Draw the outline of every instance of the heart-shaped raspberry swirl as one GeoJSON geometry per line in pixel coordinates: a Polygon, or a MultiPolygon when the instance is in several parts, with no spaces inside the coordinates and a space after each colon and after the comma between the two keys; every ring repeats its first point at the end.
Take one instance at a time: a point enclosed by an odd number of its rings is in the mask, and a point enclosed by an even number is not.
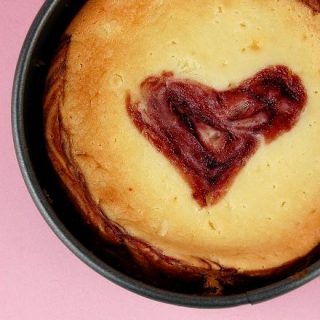
{"type": "Polygon", "coordinates": [[[127,109],[130,116],[136,126],[145,137],[177,167],[192,187],[194,197],[201,206],[215,203],[227,192],[228,188],[239,171],[247,162],[250,157],[258,148],[261,137],[265,138],[266,142],[271,142],[281,134],[290,130],[296,123],[306,102],[306,91],[299,77],[292,73],[286,66],[271,66],[259,72],[253,77],[242,82],[238,87],[223,91],[218,91],[210,87],[188,79],[175,79],[173,73],[165,72],[159,76],[151,76],[144,80],[141,85],[142,102],[132,102],[129,94],[127,98],[127,109]]]}

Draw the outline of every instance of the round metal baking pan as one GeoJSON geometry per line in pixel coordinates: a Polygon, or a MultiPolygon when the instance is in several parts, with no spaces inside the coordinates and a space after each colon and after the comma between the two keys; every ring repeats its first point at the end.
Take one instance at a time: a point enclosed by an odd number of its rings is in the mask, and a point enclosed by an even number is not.
{"type": "Polygon", "coordinates": [[[96,248],[100,245],[91,230],[79,217],[76,213],[73,205],[61,186],[52,168],[46,153],[42,121],[42,101],[45,79],[48,67],[63,32],[74,16],[85,2],[84,0],[48,0],[44,4],[35,19],[29,31],[24,43],[17,66],[13,89],[12,104],[12,117],[13,135],[17,157],[25,182],[34,201],[42,215],[54,232],[72,252],[88,265],[106,278],[119,285],[140,295],[164,302],[179,305],[202,308],[214,308],[229,307],[244,304],[261,302],[283,294],[300,286],[320,275],[320,260],[316,261],[297,275],[292,276],[264,287],[239,294],[225,296],[211,297],[192,294],[184,294],[158,288],[129,276],[124,273],[110,260],[104,258],[96,248]]]}

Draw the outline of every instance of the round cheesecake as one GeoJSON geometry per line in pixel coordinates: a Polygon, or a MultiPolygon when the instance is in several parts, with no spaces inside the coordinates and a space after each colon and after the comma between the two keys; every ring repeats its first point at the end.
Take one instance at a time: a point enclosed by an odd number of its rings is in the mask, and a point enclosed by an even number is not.
{"type": "Polygon", "coordinates": [[[219,288],[233,284],[244,277],[259,278],[294,272],[299,262],[318,251],[320,240],[320,17],[318,1],[291,1],[218,0],[186,1],[149,0],[129,1],[92,0],[87,2],[66,31],[49,72],[44,102],[45,130],[49,156],[62,182],[85,218],[108,242],[124,247],[145,275],[155,274],[154,270],[175,277],[200,277],[206,287],[219,288]]]}

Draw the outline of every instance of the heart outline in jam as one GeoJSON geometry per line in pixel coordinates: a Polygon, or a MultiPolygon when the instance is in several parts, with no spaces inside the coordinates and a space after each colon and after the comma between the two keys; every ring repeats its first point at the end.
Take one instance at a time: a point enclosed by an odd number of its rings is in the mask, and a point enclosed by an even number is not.
{"type": "Polygon", "coordinates": [[[133,102],[129,93],[126,100],[128,114],[139,131],[163,154],[175,165],[190,185],[193,191],[193,196],[201,207],[214,204],[223,197],[239,172],[258,148],[261,138],[270,143],[282,134],[290,130],[297,122],[306,103],[307,97],[306,91],[300,78],[283,65],[277,65],[265,68],[252,77],[242,82],[236,87],[223,91],[219,91],[195,81],[186,79],[175,79],[173,72],[164,72],[159,76],[151,76],[145,79],[140,85],[141,101],[133,102]]]}

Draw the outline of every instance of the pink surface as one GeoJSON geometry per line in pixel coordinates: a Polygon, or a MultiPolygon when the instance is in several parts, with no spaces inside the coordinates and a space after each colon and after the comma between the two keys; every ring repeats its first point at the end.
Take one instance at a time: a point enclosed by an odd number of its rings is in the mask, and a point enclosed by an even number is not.
{"type": "Polygon", "coordinates": [[[11,88],[15,66],[19,51],[30,23],[43,2],[39,0],[0,0],[0,105],[1,109],[0,124],[0,204],[2,218],[0,225],[0,320],[34,320],[41,319],[52,320],[65,319],[69,320],[110,319],[132,320],[152,317],[153,320],[162,319],[222,319],[227,320],[276,319],[297,319],[316,320],[320,319],[320,278],[282,297],[254,306],[245,306],[222,310],[199,310],[178,307],[152,301],[129,292],[113,284],[96,273],[75,257],[56,237],[45,223],[32,202],[21,177],[15,158],[11,136],[10,113],[11,88]]]}

